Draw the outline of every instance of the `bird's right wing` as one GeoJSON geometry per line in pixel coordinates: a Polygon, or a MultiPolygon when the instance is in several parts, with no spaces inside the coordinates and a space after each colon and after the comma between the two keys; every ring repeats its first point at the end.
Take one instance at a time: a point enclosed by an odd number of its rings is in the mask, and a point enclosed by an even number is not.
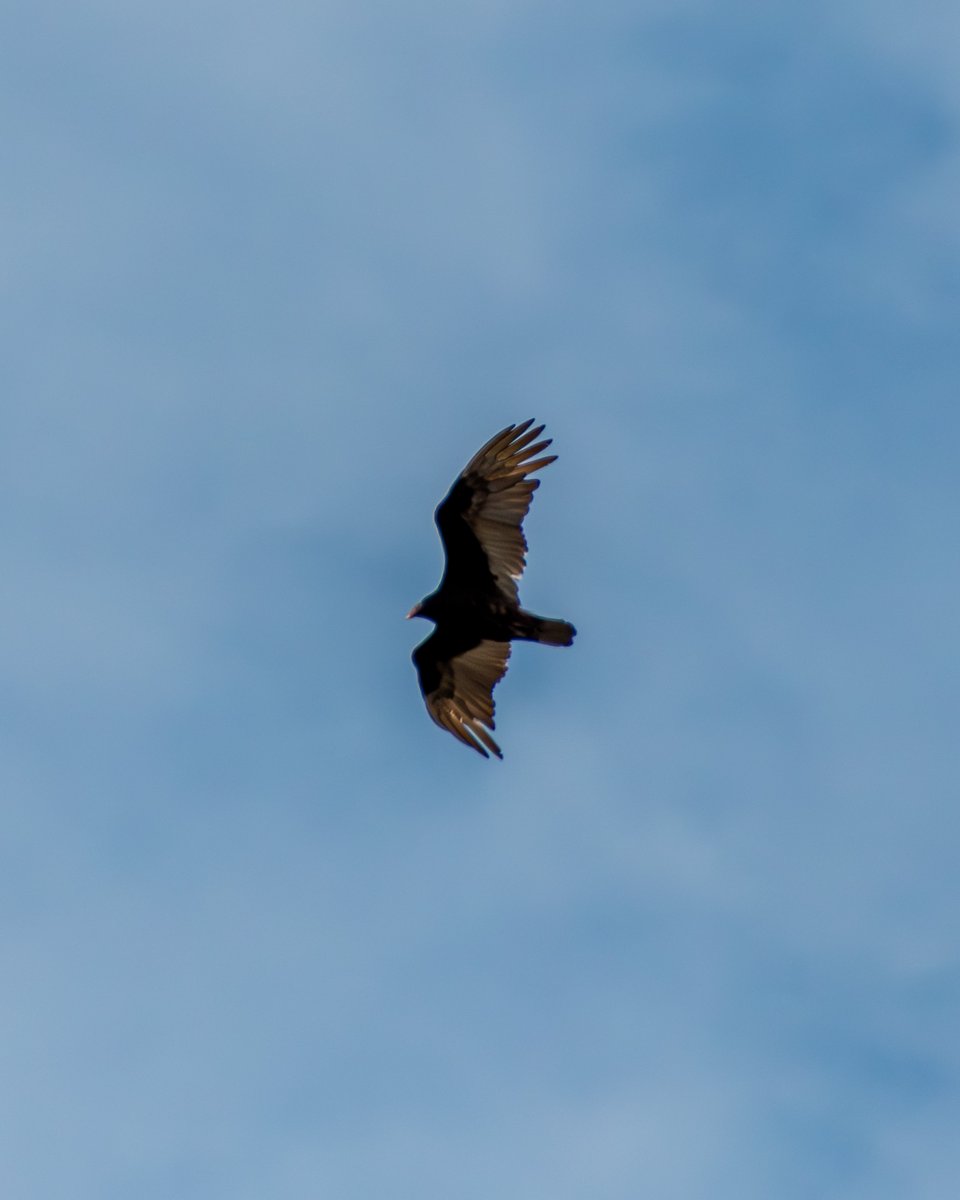
{"type": "Polygon", "coordinates": [[[495,727],[493,689],[506,672],[511,643],[484,640],[462,651],[450,646],[440,631],[436,631],[416,648],[413,655],[427,709],[434,722],[485,757],[489,757],[488,750],[502,759],[502,752],[490,733],[495,727]]]}

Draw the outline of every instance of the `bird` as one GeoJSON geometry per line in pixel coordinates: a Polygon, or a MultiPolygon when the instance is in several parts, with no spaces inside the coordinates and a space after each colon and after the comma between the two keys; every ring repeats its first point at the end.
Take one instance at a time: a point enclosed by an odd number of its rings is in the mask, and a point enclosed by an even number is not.
{"type": "Polygon", "coordinates": [[[435,629],[411,654],[427,710],[434,722],[487,759],[491,753],[502,760],[503,753],[491,734],[495,730],[493,689],[506,672],[513,639],[570,647],[577,630],[566,620],[539,617],[521,608],[517,585],[526,564],[527,545],[521,525],[540,481],[532,475],[557,460],[557,455],[537,456],[552,444],[552,439],[537,440],[546,428],[530,419],[504,428],[481,447],[458,476],[434,513],[445,554],[445,568],[438,588],[412,607],[406,618],[421,617],[434,621],[435,629]]]}

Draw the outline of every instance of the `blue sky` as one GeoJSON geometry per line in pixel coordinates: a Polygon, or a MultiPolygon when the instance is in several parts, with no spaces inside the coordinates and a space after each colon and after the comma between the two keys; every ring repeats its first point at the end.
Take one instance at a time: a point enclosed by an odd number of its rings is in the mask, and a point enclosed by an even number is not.
{"type": "Polygon", "coordinates": [[[949,1200],[960,1175],[957,551],[960,23],[955,4],[547,3],[118,3],[7,5],[0,54],[2,308],[0,721],[0,1190],[36,1200],[382,1199],[949,1200]],[[431,725],[408,656],[428,626],[401,617],[440,577],[432,510],[463,463],[496,429],[529,416],[546,421],[559,455],[531,509],[525,603],[580,628],[571,652],[520,646],[496,698],[504,764],[484,762],[431,725]]]}

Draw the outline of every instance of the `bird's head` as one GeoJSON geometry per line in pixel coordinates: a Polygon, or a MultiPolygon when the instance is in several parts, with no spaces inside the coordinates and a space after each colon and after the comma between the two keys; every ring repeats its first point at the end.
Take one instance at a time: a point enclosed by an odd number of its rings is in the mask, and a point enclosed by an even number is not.
{"type": "Polygon", "coordinates": [[[418,616],[423,617],[428,619],[435,620],[436,618],[433,612],[433,603],[435,599],[435,594],[428,596],[413,606],[406,616],[407,620],[418,616]]]}

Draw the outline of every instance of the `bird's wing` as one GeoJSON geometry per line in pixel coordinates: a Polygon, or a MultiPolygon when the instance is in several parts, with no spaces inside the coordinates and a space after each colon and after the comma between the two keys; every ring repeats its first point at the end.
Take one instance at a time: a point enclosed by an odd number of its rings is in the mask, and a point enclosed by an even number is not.
{"type": "Polygon", "coordinates": [[[414,650],[413,657],[427,709],[434,722],[487,758],[487,749],[501,759],[502,752],[490,733],[495,727],[492,690],[506,672],[511,643],[485,640],[461,650],[451,644],[446,636],[437,630],[414,650]]]}
{"type": "Polygon", "coordinates": [[[517,425],[510,425],[485,444],[466,466],[437,510],[435,516],[446,554],[445,583],[471,589],[492,576],[497,588],[511,603],[518,604],[517,581],[525,570],[527,545],[521,526],[540,481],[527,476],[555,461],[556,455],[534,457],[551,444],[551,439],[535,441],[544,430],[543,424],[533,428],[531,419],[517,425]]]}

